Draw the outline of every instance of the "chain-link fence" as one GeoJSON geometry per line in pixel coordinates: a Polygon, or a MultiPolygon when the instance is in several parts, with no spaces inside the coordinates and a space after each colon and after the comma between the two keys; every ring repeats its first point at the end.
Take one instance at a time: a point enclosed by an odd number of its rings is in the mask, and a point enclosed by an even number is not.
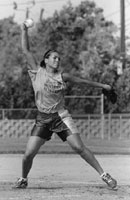
{"type": "MultiPolygon", "coordinates": [[[[74,114],[72,116],[80,133],[88,139],[95,138],[105,139],[109,139],[109,140],[114,138],[116,139],[120,139],[125,138],[130,139],[130,114],[94,114],[84,115],[74,114]]],[[[5,110],[0,110],[0,136],[3,137],[7,136],[10,137],[25,137],[29,136],[32,128],[35,122],[35,118],[37,113],[37,109],[3,109],[5,110]]]]}

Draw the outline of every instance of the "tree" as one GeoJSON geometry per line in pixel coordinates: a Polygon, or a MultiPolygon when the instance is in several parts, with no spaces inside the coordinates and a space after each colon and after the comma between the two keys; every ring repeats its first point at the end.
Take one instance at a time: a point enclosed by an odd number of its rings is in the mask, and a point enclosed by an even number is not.
{"type": "MultiPolygon", "coordinates": [[[[31,50],[38,61],[41,62],[44,52],[50,48],[55,49],[60,52],[62,59],[61,64],[62,70],[67,71],[79,76],[80,75],[98,82],[102,82],[114,85],[117,89],[119,84],[122,88],[121,82],[117,73],[117,64],[115,61],[120,59],[116,56],[119,55],[119,38],[115,37],[116,27],[112,22],[107,21],[104,17],[102,9],[97,7],[95,3],[90,1],[84,1],[78,6],[74,8],[70,2],[62,8],[60,12],[55,12],[53,16],[49,18],[40,20],[33,29],[29,31],[30,37],[31,50]]],[[[21,51],[20,36],[20,27],[10,18],[0,21],[0,50],[1,52],[0,57],[1,61],[0,66],[1,75],[0,80],[1,84],[0,89],[2,91],[6,91],[9,97],[9,101],[6,105],[0,98],[1,107],[5,107],[9,105],[13,107],[34,107],[33,97],[33,93],[30,81],[28,81],[28,74],[26,70],[26,60],[21,51]],[[13,94],[14,100],[13,105],[11,102],[11,94],[8,90],[9,88],[7,84],[12,84],[14,92],[13,94]],[[12,81],[9,83],[6,79],[12,81]]],[[[72,101],[67,99],[67,105],[71,111],[81,113],[88,113],[88,108],[90,113],[96,113],[100,111],[99,105],[97,105],[96,100],[83,100],[75,99],[72,101]]],[[[81,86],[75,85],[73,88],[71,84],[65,94],[74,95],[100,95],[102,91],[86,86],[81,86]]],[[[109,102],[105,100],[105,112],[118,112],[117,105],[113,107],[109,102]]],[[[123,106],[120,108],[124,109],[123,106]]]]}

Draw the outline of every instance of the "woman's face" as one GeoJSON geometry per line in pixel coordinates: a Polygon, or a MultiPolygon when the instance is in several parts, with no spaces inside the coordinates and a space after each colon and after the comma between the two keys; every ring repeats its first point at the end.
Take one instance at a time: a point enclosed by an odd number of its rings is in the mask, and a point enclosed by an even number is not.
{"type": "Polygon", "coordinates": [[[56,52],[52,52],[49,57],[45,59],[46,66],[50,67],[54,69],[58,69],[60,64],[60,57],[58,53],[56,52]]]}

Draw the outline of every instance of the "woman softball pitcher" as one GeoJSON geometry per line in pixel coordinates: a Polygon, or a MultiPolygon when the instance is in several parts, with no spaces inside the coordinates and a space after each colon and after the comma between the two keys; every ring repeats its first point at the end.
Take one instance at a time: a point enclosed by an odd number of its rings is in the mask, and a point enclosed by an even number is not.
{"type": "Polygon", "coordinates": [[[46,51],[40,64],[40,66],[38,66],[35,59],[30,51],[29,45],[28,30],[30,28],[25,20],[22,26],[22,48],[27,60],[28,64],[28,72],[31,79],[32,85],[34,90],[35,98],[35,102],[38,110],[38,114],[36,118],[35,124],[32,130],[26,149],[22,162],[22,176],[17,180],[16,184],[16,188],[26,188],[28,184],[28,175],[32,166],[33,160],[42,145],[46,142],[51,139],[52,134],[55,133],[60,137],[63,142],[66,140],[73,150],[78,154],[97,171],[102,180],[112,189],[117,189],[117,182],[110,174],[105,172],[102,168],[97,160],[91,151],[84,145],[82,141],[78,130],[69,112],[65,109],[64,102],[64,92],[66,88],[66,82],[70,81],[76,84],[80,83],[88,85],[105,89],[109,91],[112,88],[109,85],[90,81],[85,79],[74,76],[69,73],[60,72],[60,56],[58,52],[53,49],[46,51]]]}

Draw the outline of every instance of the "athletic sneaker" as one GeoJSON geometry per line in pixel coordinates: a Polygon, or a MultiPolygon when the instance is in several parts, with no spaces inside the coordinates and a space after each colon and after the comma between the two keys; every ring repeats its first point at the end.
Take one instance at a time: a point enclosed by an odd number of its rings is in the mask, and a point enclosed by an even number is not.
{"type": "Polygon", "coordinates": [[[113,178],[112,178],[110,174],[106,173],[103,173],[101,176],[102,180],[106,183],[107,183],[107,184],[111,189],[116,190],[117,190],[117,181],[113,178]]]}
{"type": "Polygon", "coordinates": [[[18,179],[16,184],[15,187],[18,188],[23,188],[23,189],[27,187],[28,185],[28,180],[26,178],[22,178],[22,177],[18,179]]]}

